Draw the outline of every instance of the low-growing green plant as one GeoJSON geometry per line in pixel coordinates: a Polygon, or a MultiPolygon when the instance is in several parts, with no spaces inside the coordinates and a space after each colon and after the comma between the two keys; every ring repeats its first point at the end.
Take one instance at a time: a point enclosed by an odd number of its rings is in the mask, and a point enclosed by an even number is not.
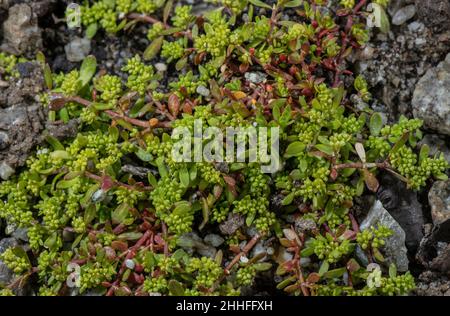
{"type": "MultiPolygon", "coordinates": [[[[361,12],[367,1],[341,1],[339,17],[320,9],[329,1],[279,1],[272,7],[261,1],[214,1],[225,7],[208,12],[202,17],[191,16],[191,7],[175,5],[174,1],[103,1],[86,2],[82,10],[82,21],[91,37],[99,24],[109,33],[130,30],[137,22],[151,24],[146,37],[152,41],[145,52],[128,60],[118,75],[98,73],[95,57],[86,58],[79,69],[66,74],[52,74],[44,64],[48,93],[41,97],[49,111],[49,119],[65,122],[79,118],[82,123],[75,138],[60,141],[47,134],[47,142],[28,160],[26,168],[13,178],[0,184],[0,216],[11,225],[27,228],[31,251],[25,252],[21,247],[6,251],[1,258],[22,279],[37,273],[40,296],[69,294],[68,280],[73,277],[67,266],[76,265],[80,268],[78,289],[81,293],[92,290],[108,295],[239,295],[241,286],[250,286],[260,271],[273,270],[281,280],[275,287],[292,295],[404,295],[414,288],[414,278],[408,273],[398,276],[395,267],[372,269],[375,262],[382,263],[385,239],[392,233],[384,227],[376,227],[360,232],[353,213],[354,199],[365,192],[378,190],[377,174],[380,170],[392,173],[414,190],[421,189],[430,178],[445,179],[448,166],[443,155],[429,156],[429,147],[417,148],[422,122],[402,117],[396,125],[384,126],[381,115],[369,109],[357,110],[352,106],[352,95],[370,103],[371,94],[363,76],[353,77],[346,60],[351,51],[359,48],[370,38],[361,12]],[[178,162],[173,159],[172,150],[176,140],[169,135],[175,127],[184,127],[193,132],[196,119],[205,128],[214,127],[223,132],[230,127],[279,127],[280,167],[272,175],[261,172],[261,163],[204,161],[178,162]],[[227,242],[210,257],[189,254],[181,241],[185,233],[215,231],[218,225],[237,217],[243,223],[227,236],[227,242]],[[148,61],[158,56],[180,73],[177,79],[167,83],[148,61]],[[270,251],[251,256],[251,250],[256,244],[268,240],[274,242],[277,255],[270,251]],[[286,219],[288,215],[310,222],[309,229],[295,231],[286,219]],[[367,268],[354,258],[357,244],[365,252],[373,265],[367,268]],[[284,12],[295,7],[296,21],[283,20],[284,12]],[[300,265],[301,259],[309,259],[310,265],[300,265]],[[136,165],[144,171],[131,171],[136,165]]],[[[12,284],[0,294],[11,294],[12,284]]]]}

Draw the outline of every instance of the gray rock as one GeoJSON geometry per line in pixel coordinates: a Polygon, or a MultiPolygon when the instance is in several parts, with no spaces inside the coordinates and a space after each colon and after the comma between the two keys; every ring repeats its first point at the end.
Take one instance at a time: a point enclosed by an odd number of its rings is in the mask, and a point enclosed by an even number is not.
{"type": "Polygon", "coordinates": [[[406,235],[406,246],[411,253],[415,253],[424,235],[423,230],[424,222],[422,206],[419,202],[417,197],[417,193],[411,190],[407,189],[406,184],[391,174],[389,173],[382,173],[379,178],[381,186],[377,193],[378,199],[382,202],[383,206],[403,229],[406,235]]]}
{"type": "Polygon", "coordinates": [[[219,235],[215,234],[209,234],[205,236],[204,241],[206,243],[214,247],[218,247],[223,244],[225,240],[219,235]]]}
{"type": "Polygon", "coordinates": [[[428,41],[424,38],[416,38],[414,42],[416,46],[422,46],[426,44],[427,42],[428,41]]]}
{"type": "MultiPolygon", "coordinates": [[[[13,280],[15,275],[14,274],[12,270],[7,267],[5,263],[0,260],[0,286],[4,286],[10,284],[13,280]]],[[[19,245],[18,241],[14,238],[4,238],[0,240],[0,254],[1,254],[7,250],[8,248],[15,247],[19,245]]]]}
{"type": "Polygon", "coordinates": [[[425,26],[424,25],[423,23],[416,21],[414,21],[408,25],[408,30],[411,32],[419,32],[423,30],[425,26]]]}
{"type": "Polygon", "coordinates": [[[435,182],[429,192],[428,197],[429,202],[431,209],[431,213],[435,229],[434,235],[437,240],[445,241],[450,242],[450,180],[445,181],[441,181],[435,182]]]}
{"type": "Polygon", "coordinates": [[[14,278],[14,274],[12,270],[8,268],[4,262],[0,260],[0,286],[6,286],[10,284],[12,282],[14,278]]]}
{"type": "Polygon", "coordinates": [[[377,200],[370,210],[367,216],[361,224],[360,227],[361,231],[366,230],[373,226],[376,227],[383,225],[387,227],[393,231],[393,235],[386,240],[386,244],[383,248],[383,252],[385,257],[385,263],[388,267],[392,262],[397,266],[397,270],[401,272],[409,271],[408,270],[409,263],[407,255],[407,250],[405,244],[405,233],[400,226],[383,206],[381,202],[377,200]]]}
{"type": "Polygon", "coordinates": [[[157,63],[154,65],[157,71],[160,72],[166,72],[167,70],[167,65],[163,63],[157,63]]]}
{"type": "Polygon", "coordinates": [[[415,0],[418,15],[422,22],[429,27],[437,28],[437,32],[447,30],[450,28],[450,2],[447,0],[415,0]]]}
{"type": "Polygon", "coordinates": [[[305,219],[302,217],[297,217],[295,220],[295,231],[299,234],[306,233],[304,232],[309,232],[317,228],[317,226],[313,219],[305,219]]]}
{"type": "Polygon", "coordinates": [[[3,150],[9,147],[10,143],[8,134],[2,131],[0,131],[0,150],[3,150]]]}
{"type": "Polygon", "coordinates": [[[415,5],[409,5],[404,7],[403,7],[396,12],[392,19],[392,23],[395,25],[401,25],[412,18],[416,13],[416,9],[415,5]]]}
{"type": "Polygon", "coordinates": [[[65,50],[66,56],[68,61],[73,62],[79,62],[86,58],[90,52],[91,50],[91,42],[89,39],[85,38],[75,37],[74,39],[65,46],[65,50]]]}
{"type": "Polygon", "coordinates": [[[267,75],[261,72],[248,72],[244,74],[245,78],[245,79],[255,84],[257,84],[261,83],[265,81],[267,77],[267,75]]]}
{"type": "Polygon", "coordinates": [[[213,247],[204,243],[202,239],[198,235],[197,233],[192,232],[188,233],[182,235],[177,241],[177,245],[181,247],[187,251],[187,252],[192,253],[195,251],[202,256],[213,258],[216,254],[216,249],[213,247]]]}
{"type": "Polygon", "coordinates": [[[230,213],[227,220],[220,224],[219,228],[222,233],[226,235],[231,235],[238,229],[242,226],[243,226],[245,221],[244,217],[238,214],[230,213]]]}
{"type": "Polygon", "coordinates": [[[13,231],[12,236],[18,240],[21,240],[25,242],[28,242],[29,238],[28,237],[28,228],[18,228],[13,231]]]}
{"type": "Polygon", "coordinates": [[[412,103],[414,117],[422,119],[425,126],[442,134],[450,135],[450,100],[447,95],[450,95],[450,54],[448,54],[445,60],[438,65],[437,67],[429,69],[424,76],[420,79],[415,88],[412,103]]]}
{"type": "Polygon", "coordinates": [[[204,86],[202,85],[201,85],[197,87],[196,92],[201,95],[205,97],[208,97],[210,94],[210,90],[204,86]]]}
{"type": "Polygon", "coordinates": [[[16,238],[12,237],[8,238],[4,238],[0,240],[0,254],[4,253],[7,249],[14,247],[17,247],[19,244],[18,240],[16,238]]]}
{"type": "Polygon", "coordinates": [[[24,164],[29,154],[42,140],[41,132],[44,130],[44,123],[47,118],[46,109],[36,99],[44,90],[44,83],[41,64],[35,62],[28,65],[26,75],[10,81],[10,86],[0,92],[0,131],[7,133],[8,147],[4,149],[0,149],[0,164],[5,163],[14,169],[24,164]]]}
{"type": "Polygon", "coordinates": [[[15,171],[10,165],[3,161],[3,162],[0,163],[0,178],[4,180],[8,180],[15,172],[15,171]]]}
{"type": "Polygon", "coordinates": [[[9,8],[9,15],[7,20],[3,24],[3,32],[4,42],[1,48],[15,55],[21,55],[27,52],[35,52],[42,49],[42,42],[41,31],[38,25],[37,15],[28,4],[17,4],[9,8]]]}
{"type": "Polygon", "coordinates": [[[432,260],[431,264],[431,269],[447,274],[450,276],[450,245],[447,245],[443,250],[439,252],[437,257],[432,260]]]}

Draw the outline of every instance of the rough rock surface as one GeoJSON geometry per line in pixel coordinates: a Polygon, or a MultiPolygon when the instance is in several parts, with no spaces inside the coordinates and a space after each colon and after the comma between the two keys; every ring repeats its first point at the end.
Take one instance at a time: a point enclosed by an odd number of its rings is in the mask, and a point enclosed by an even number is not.
{"type": "Polygon", "coordinates": [[[435,236],[437,240],[450,242],[450,180],[445,181],[439,181],[435,183],[430,190],[428,195],[432,218],[436,229],[435,236]]]}
{"type": "Polygon", "coordinates": [[[72,41],[65,46],[65,50],[66,56],[68,61],[73,62],[79,62],[86,58],[89,53],[90,53],[91,49],[91,42],[89,39],[85,38],[75,37],[72,41]]]}
{"type": "MultiPolygon", "coordinates": [[[[375,98],[370,105],[374,110],[379,111],[387,116],[389,123],[397,122],[399,115],[413,116],[411,102],[416,83],[429,69],[434,67],[445,58],[449,52],[450,34],[450,29],[437,31],[416,16],[420,14],[426,15],[430,20],[435,19],[430,10],[424,10],[416,3],[417,14],[414,18],[399,26],[394,25],[388,34],[384,34],[375,28],[372,29],[372,39],[365,49],[355,54],[356,68],[366,79],[371,87],[375,98]]],[[[391,19],[399,10],[415,1],[403,0],[391,0],[388,10],[391,19]]],[[[423,2],[422,0],[416,2],[423,2]]]]}
{"type": "Polygon", "coordinates": [[[436,28],[437,30],[450,29],[450,2],[447,0],[415,0],[418,11],[418,14],[420,18],[427,26],[436,28]]]}
{"type": "Polygon", "coordinates": [[[32,67],[26,72],[22,73],[19,79],[11,82],[7,88],[0,89],[0,132],[2,133],[3,143],[0,149],[0,165],[7,166],[13,169],[24,164],[30,152],[41,140],[40,134],[44,127],[46,118],[45,111],[38,100],[39,94],[43,92],[44,86],[41,66],[36,63],[28,63],[32,67]]]}
{"type": "Polygon", "coordinates": [[[450,245],[446,244],[448,245],[441,251],[439,252],[437,257],[433,259],[430,266],[432,270],[438,271],[449,276],[450,276],[450,245]]]}
{"type": "MultiPolygon", "coordinates": [[[[12,270],[10,270],[0,259],[0,286],[3,285],[8,284],[13,280],[14,276],[14,274],[12,270]]],[[[15,247],[19,245],[18,241],[14,238],[5,238],[0,240],[0,254],[1,254],[7,250],[8,248],[15,247]]]]}
{"type": "Polygon", "coordinates": [[[423,120],[426,127],[427,127],[442,134],[450,135],[450,100],[448,97],[450,94],[450,55],[449,53],[443,62],[442,62],[435,68],[430,69],[420,80],[416,86],[413,97],[412,103],[414,116],[423,120]]]}
{"type": "Polygon", "coordinates": [[[4,50],[16,55],[20,55],[26,53],[32,53],[42,49],[42,43],[41,30],[38,26],[37,14],[34,12],[32,7],[25,3],[12,6],[9,11],[8,19],[3,23],[3,33],[4,41],[1,47],[4,50]]]}
{"type": "Polygon", "coordinates": [[[372,226],[376,227],[383,225],[387,227],[393,231],[393,235],[386,240],[386,244],[383,248],[383,252],[386,260],[385,263],[388,265],[395,263],[399,272],[403,272],[408,270],[409,262],[407,255],[407,250],[405,246],[405,233],[400,226],[383,206],[381,202],[377,200],[370,210],[367,216],[361,224],[359,228],[363,231],[370,228],[372,226]]]}
{"type": "Polygon", "coordinates": [[[388,173],[383,173],[380,178],[381,186],[377,194],[384,207],[402,228],[406,235],[406,246],[411,253],[415,253],[423,237],[423,230],[424,220],[422,206],[418,200],[416,192],[407,189],[405,184],[400,180],[388,173]]]}

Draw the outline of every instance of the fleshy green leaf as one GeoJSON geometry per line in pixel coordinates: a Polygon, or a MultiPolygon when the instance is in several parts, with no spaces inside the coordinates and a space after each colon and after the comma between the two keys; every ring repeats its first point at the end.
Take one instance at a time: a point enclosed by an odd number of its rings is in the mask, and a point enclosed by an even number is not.
{"type": "Polygon", "coordinates": [[[249,0],[249,2],[256,6],[265,8],[270,9],[271,9],[273,8],[269,5],[260,0],[249,0]]]}
{"type": "Polygon", "coordinates": [[[89,56],[88,56],[84,59],[80,69],[80,79],[82,86],[84,86],[89,83],[93,76],[95,75],[97,66],[97,62],[95,57],[91,55],[89,56]]]}
{"type": "Polygon", "coordinates": [[[146,61],[153,59],[159,52],[162,46],[163,40],[164,38],[165,37],[161,36],[152,41],[150,45],[148,46],[144,52],[143,57],[146,61]]]}
{"type": "Polygon", "coordinates": [[[378,136],[383,126],[382,116],[378,113],[375,113],[371,116],[369,124],[370,131],[372,136],[378,136]]]}

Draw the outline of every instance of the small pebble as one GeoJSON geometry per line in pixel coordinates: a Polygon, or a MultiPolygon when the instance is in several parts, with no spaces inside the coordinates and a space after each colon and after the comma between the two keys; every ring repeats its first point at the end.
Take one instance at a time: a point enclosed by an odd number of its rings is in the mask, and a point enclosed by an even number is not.
{"type": "Polygon", "coordinates": [[[409,5],[402,8],[397,11],[392,19],[393,24],[398,26],[402,25],[407,21],[411,19],[416,13],[416,9],[415,5],[409,5]]]}
{"type": "Polygon", "coordinates": [[[245,79],[255,84],[258,84],[263,82],[266,80],[267,76],[266,74],[259,72],[249,72],[245,73],[245,79]]]}
{"type": "Polygon", "coordinates": [[[3,150],[10,146],[9,140],[9,137],[7,133],[0,131],[0,150],[3,150]]]}
{"type": "Polygon", "coordinates": [[[89,53],[90,53],[91,49],[91,42],[89,39],[76,37],[70,42],[65,46],[65,50],[66,56],[68,61],[73,62],[79,62],[86,58],[89,53]]]}
{"type": "Polygon", "coordinates": [[[205,97],[208,97],[210,94],[210,90],[205,87],[206,86],[201,85],[197,87],[196,92],[201,95],[205,97]]]}
{"type": "Polygon", "coordinates": [[[166,72],[167,70],[167,65],[163,63],[157,63],[154,65],[157,71],[160,72],[166,72]]]}
{"type": "Polygon", "coordinates": [[[8,180],[15,172],[15,170],[5,162],[3,161],[0,165],[0,178],[4,180],[8,180]]]}
{"type": "Polygon", "coordinates": [[[135,266],[135,262],[134,261],[130,259],[126,259],[125,262],[125,266],[129,269],[133,270],[135,266]]]}
{"type": "Polygon", "coordinates": [[[218,247],[222,244],[223,244],[225,240],[220,236],[216,234],[209,234],[204,238],[204,242],[214,247],[218,247]]]}

